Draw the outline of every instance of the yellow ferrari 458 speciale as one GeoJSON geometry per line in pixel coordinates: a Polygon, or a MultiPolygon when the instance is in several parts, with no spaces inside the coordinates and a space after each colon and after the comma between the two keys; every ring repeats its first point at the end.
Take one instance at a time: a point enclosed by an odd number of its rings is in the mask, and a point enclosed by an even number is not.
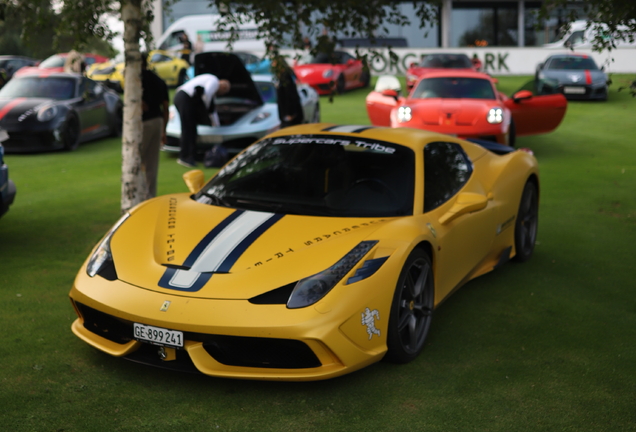
{"type": "MultiPolygon", "coordinates": [[[[187,70],[190,64],[182,59],[166,51],[158,50],[153,50],[148,55],[147,59],[148,65],[148,69],[152,70],[165,81],[167,85],[172,87],[180,85],[187,81],[187,70]]],[[[123,92],[124,84],[124,73],[125,63],[122,61],[111,60],[107,62],[92,65],[87,71],[86,75],[93,80],[100,81],[119,92],[123,92]]]]}
{"type": "Polygon", "coordinates": [[[424,346],[435,307],[460,285],[513,259],[524,262],[532,255],[537,234],[539,186],[537,162],[531,152],[485,142],[473,142],[417,129],[313,124],[282,129],[256,142],[232,160],[206,183],[202,171],[190,171],[183,176],[191,192],[161,196],[142,203],[123,216],[96,246],[80,270],[69,295],[79,318],[72,325],[73,332],[87,343],[111,355],[171,369],[199,371],[211,376],[273,380],[320,380],[348,373],[383,359],[402,364],[416,358],[424,346]]]}

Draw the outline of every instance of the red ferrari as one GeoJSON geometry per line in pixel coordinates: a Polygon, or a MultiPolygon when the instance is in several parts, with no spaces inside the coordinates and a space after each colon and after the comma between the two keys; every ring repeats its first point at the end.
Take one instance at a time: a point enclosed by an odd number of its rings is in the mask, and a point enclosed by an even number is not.
{"type": "Polygon", "coordinates": [[[360,87],[367,87],[370,80],[370,75],[368,71],[364,71],[363,63],[345,51],[334,51],[332,55],[324,53],[320,53],[316,55],[307,55],[298,60],[294,65],[293,69],[299,81],[309,85],[315,89],[320,95],[326,95],[335,92],[341,93],[347,90],[360,87]]]}
{"type": "Polygon", "coordinates": [[[398,96],[401,89],[399,81],[394,76],[384,76],[379,78],[374,91],[369,94],[366,99],[367,111],[372,124],[377,126],[408,127],[433,131],[457,136],[463,138],[473,138],[493,141],[514,147],[516,136],[532,135],[551,132],[561,123],[567,108],[567,101],[563,95],[557,93],[552,86],[544,85],[539,81],[532,81],[510,98],[496,90],[494,79],[485,73],[467,71],[447,70],[428,74],[417,82],[410,94],[406,97],[398,96]]]}
{"type": "Polygon", "coordinates": [[[481,68],[481,61],[476,58],[472,60],[465,54],[461,53],[435,53],[426,55],[419,63],[412,63],[406,72],[406,85],[409,92],[416,82],[427,74],[432,72],[436,72],[447,69],[473,71],[479,71],[481,68]]]}
{"type": "MultiPolygon", "coordinates": [[[[42,61],[37,67],[27,67],[20,69],[17,75],[29,74],[35,71],[44,69],[48,72],[61,72],[64,70],[64,66],[68,53],[58,53],[60,54],[55,54],[42,61]]],[[[82,55],[87,68],[95,63],[102,63],[108,61],[108,58],[100,55],[88,53],[83,53],[82,55]]]]}

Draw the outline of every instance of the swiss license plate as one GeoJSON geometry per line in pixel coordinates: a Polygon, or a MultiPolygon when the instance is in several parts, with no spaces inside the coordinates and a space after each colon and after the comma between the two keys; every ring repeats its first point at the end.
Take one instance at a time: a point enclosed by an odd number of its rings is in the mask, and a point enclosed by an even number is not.
{"type": "Polygon", "coordinates": [[[573,94],[585,94],[586,90],[585,91],[585,87],[569,86],[565,86],[563,90],[564,90],[564,93],[573,94]]]}
{"type": "Polygon", "coordinates": [[[134,335],[135,339],[157,345],[173,347],[183,347],[183,333],[180,331],[175,331],[157,327],[134,323],[134,335]]]}

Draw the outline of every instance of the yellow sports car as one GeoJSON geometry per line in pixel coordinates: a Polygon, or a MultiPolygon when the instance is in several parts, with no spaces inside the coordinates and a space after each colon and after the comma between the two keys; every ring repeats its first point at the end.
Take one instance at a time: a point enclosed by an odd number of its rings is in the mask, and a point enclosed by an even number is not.
{"type": "MultiPolygon", "coordinates": [[[[177,86],[183,84],[187,79],[187,71],[189,64],[184,60],[166,51],[158,50],[153,50],[148,55],[148,68],[152,70],[165,81],[168,86],[177,86]]],[[[108,86],[120,92],[123,92],[124,82],[124,73],[125,63],[122,61],[111,60],[107,62],[93,65],[87,70],[87,76],[93,80],[105,82],[108,86]]]]}
{"type": "Polygon", "coordinates": [[[87,343],[111,355],[172,369],[198,371],[212,376],[273,380],[318,380],[346,374],[384,358],[400,364],[415,359],[424,346],[435,307],[464,282],[495,269],[512,258],[522,262],[532,255],[537,234],[539,183],[537,163],[530,151],[486,142],[473,143],[449,136],[416,129],[313,124],[286,128],[269,135],[247,148],[205,183],[202,171],[193,170],[183,175],[190,192],[163,196],[144,202],[125,214],[96,246],[77,275],[69,297],[79,317],[72,325],[73,332],[87,343]]]}

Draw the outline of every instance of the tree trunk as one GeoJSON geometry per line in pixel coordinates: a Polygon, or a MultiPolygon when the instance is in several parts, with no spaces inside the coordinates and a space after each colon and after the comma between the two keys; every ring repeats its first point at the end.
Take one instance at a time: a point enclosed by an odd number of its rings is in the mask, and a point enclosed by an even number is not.
{"type": "Polygon", "coordinates": [[[142,15],[141,0],[122,0],[121,5],[122,19],[124,23],[125,67],[124,107],[123,114],[122,147],[122,173],[121,208],[122,214],[149,197],[149,193],[140,153],[143,131],[142,116],[141,56],[139,43],[140,31],[142,23],[142,15]]]}

